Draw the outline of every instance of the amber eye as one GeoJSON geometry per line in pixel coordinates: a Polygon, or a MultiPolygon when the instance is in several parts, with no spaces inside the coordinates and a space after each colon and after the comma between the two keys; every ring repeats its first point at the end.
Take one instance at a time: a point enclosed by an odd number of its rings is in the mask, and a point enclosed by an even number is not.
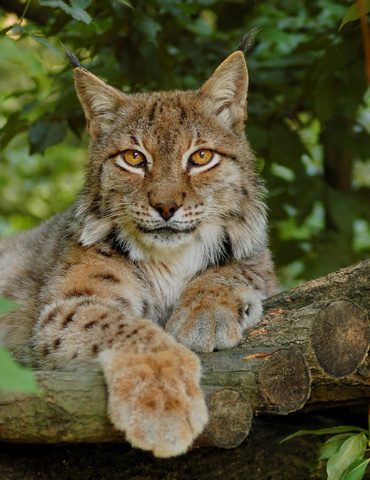
{"type": "Polygon", "coordinates": [[[215,153],[211,150],[205,149],[201,149],[192,154],[190,158],[190,162],[194,165],[204,165],[208,163],[213,158],[214,154],[215,153]]]}
{"type": "Polygon", "coordinates": [[[134,150],[127,150],[123,152],[123,157],[127,164],[128,164],[135,167],[140,167],[145,166],[146,162],[146,158],[145,157],[141,152],[134,150]]]}

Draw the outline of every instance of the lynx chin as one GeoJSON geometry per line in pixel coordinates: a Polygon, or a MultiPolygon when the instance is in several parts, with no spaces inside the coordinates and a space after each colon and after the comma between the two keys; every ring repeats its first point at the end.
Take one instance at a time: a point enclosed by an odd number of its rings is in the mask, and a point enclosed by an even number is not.
{"type": "Polygon", "coordinates": [[[196,353],[230,348],[238,344],[245,330],[259,322],[262,314],[261,300],[277,292],[274,270],[267,245],[264,188],[255,171],[255,159],[244,134],[248,80],[244,49],[250,39],[246,37],[237,50],[226,59],[199,90],[126,94],[110,86],[82,67],[71,53],[77,95],[83,108],[91,141],[85,184],[72,207],[36,228],[0,242],[0,293],[22,306],[0,317],[0,343],[12,352],[19,362],[43,369],[87,369],[98,363],[105,377],[108,391],[108,413],[113,424],[124,432],[133,446],[152,451],[157,457],[168,457],[184,453],[203,429],[208,419],[207,410],[200,386],[200,362],[196,353]]]}

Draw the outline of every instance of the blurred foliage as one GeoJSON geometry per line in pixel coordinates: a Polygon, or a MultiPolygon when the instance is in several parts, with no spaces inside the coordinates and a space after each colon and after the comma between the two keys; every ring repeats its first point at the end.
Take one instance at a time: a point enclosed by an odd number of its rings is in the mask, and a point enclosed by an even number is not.
{"type": "Polygon", "coordinates": [[[33,225],[70,204],[82,183],[82,170],[87,144],[83,114],[74,91],[71,68],[65,63],[60,42],[77,54],[83,66],[115,86],[127,92],[199,87],[220,62],[235,49],[243,34],[256,26],[261,29],[255,44],[247,54],[250,82],[247,133],[268,185],[271,232],[271,247],[285,287],[325,274],[369,256],[370,249],[369,206],[370,170],[370,96],[367,84],[360,22],[349,15],[339,31],[342,21],[352,2],[344,0],[271,0],[267,2],[235,0],[69,0],[28,0],[23,22],[19,21],[27,4],[13,0],[12,12],[0,1],[0,105],[0,136],[2,151],[0,167],[0,232],[7,233],[33,225]]]}

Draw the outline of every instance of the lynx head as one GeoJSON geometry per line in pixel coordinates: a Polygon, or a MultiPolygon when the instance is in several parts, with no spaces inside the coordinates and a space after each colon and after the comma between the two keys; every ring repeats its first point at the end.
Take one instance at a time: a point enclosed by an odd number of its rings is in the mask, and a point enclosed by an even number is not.
{"type": "Polygon", "coordinates": [[[77,93],[85,113],[88,131],[92,140],[87,170],[86,186],[80,196],[77,213],[81,226],[81,242],[86,246],[105,240],[126,251],[132,260],[148,259],[166,261],[180,254],[192,245],[197,245],[210,262],[218,263],[226,254],[238,258],[258,255],[265,246],[265,209],[261,197],[262,188],[254,170],[254,158],[244,134],[244,125],[248,84],[248,74],[243,52],[241,48],[226,59],[199,90],[185,91],[125,94],[110,86],[77,64],[74,70],[77,93]]]}

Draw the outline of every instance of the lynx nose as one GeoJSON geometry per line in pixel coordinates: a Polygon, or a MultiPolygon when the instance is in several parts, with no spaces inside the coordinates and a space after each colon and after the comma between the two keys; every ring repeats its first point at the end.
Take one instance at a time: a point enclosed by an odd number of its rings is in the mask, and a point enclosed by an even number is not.
{"type": "Polygon", "coordinates": [[[177,204],[173,202],[168,202],[164,203],[157,203],[154,207],[165,221],[168,221],[174,214],[178,209],[179,208],[177,204]]]}

